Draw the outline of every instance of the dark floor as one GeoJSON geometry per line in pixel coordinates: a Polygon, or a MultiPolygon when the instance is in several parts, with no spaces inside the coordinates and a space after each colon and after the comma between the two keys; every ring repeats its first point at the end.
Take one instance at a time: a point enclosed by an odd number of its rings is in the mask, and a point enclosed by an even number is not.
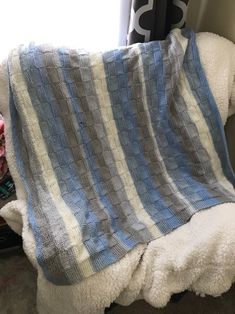
{"type": "Polygon", "coordinates": [[[177,303],[169,303],[166,307],[162,309],[158,309],[154,308],[147,304],[143,301],[138,301],[134,303],[128,307],[124,307],[118,306],[112,309],[111,314],[235,314],[235,286],[229,292],[218,298],[206,297],[205,298],[199,297],[192,293],[188,293],[177,303]]]}
{"type": "MultiPolygon", "coordinates": [[[[35,306],[36,286],[36,275],[33,269],[23,254],[18,251],[10,253],[0,254],[0,314],[36,314],[35,306]]],[[[107,313],[114,314],[235,314],[235,284],[230,290],[221,297],[215,298],[209,297],[201,298],[192,293],[187,292],[179,302],[175,303],[169,303],[164,309],[158,309],[154,308],[142,301],[138,301],[127,307],[115,306],[107,313]]]]}

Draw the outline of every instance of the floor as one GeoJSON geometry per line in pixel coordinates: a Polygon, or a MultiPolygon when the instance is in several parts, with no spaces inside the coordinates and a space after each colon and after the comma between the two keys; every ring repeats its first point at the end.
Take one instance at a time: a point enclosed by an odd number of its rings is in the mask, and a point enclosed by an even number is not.
{"type": "Polygon", "coordinates": [[[35,271],[22,252],[18,250],[16,251],[12,251],[4,254],[0,253],[0,314],[36,314],[35,298],[36,294],[36,276],[35,271]]]}
{"type": "MultiPolygon", "coordinates": [[[[36,274],[24,255],[21,251],[15,251],[2,254],[0,254],[0,314],[36,314],[35,300],[36,290],[36,274]]],[[[142,301],[135,302],[135,303],[128,307],[115,306],[108,312],[111,314],[189,314],[235,314],[235,285],[229,292],[218,298],[207,297],[203,298],[199,297],[192,293],[188,293],[177,303],[171,303],[163,309],[156,309],[142,301]]]]}

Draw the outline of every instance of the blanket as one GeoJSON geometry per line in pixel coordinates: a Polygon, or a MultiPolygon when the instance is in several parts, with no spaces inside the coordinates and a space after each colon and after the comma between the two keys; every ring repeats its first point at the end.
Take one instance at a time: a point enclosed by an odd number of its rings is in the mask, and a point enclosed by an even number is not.
{"type": "MultiPolygon", "coordinates": [[[[166,305],[172,294],[188,289],[202,295],[208,294],[212,296],[220,295],[229,289],[235,278],[235,203],[226,203],[200,211],[191,217],[190,221],[170,233],[147,244],[140,244],[128,253],[124,258],[78,284],[67,286],[54,285],[46,279],[35,257],[35,241],[29,224],[26,202],[19,199],[9,203],[1,210],[1,214],[12,228],[24,238],[24,249],[29,259],[38,271],[37,286],[37,309],[39,314],[72,314],[76,313],[80,314],[100,314],[114,301],[124,305],[128,305],[137,299],[144,299],[155,307],[162,307],[166,305]]],[[[235,45],[228,40],[212,33],[200,33],[196,35],[196,39],[201,61],[218,109],[224,125],[229,116],[235,112],[235,83],[234,79],[235,67],[235,45]]],[[[0,67],[0,108],[9,122],[9,101],[8,96],[9,82],[5,70],[6,63],[0,67]]],[[[6,131],[8,159],[14,161],[11,142],[11,126],[8,122],[6,131]]],[[[23,193],[22,185],[17,183],[17,194],[19,198],[23,193]]],[[[10,163],[11,171],[15,171],[14,162],[10,163]]]]}
{"type": "Polygon", "coordinates": [[[188,221],[193,214],[200,210],[235,200],[232,185],[235,181],[228,158],[221,119],[201,65],[193,32],[189,30],[171,32],[166,41],[135,45],[102,53],[88,53],[83,51],[32,45],[14,50],[9,57],[7,63],[9,78],[9,115],[11,126],[12,156],[14,165],[13,178],[24,187],[18,199],[26,202],[29,224],[36,243],[35,253],[38,263],[47,279],[57,285],[75,284],[118,261],[139,244],[148,242],[170,232],[188,221]]]}

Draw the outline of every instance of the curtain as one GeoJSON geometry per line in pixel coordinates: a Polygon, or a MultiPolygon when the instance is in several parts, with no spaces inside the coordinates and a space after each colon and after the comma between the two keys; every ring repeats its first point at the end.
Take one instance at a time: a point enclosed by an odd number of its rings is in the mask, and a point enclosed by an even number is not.
{"type": "Polygon", "coordinates": [[[145,42],[153,40],[163,40],[172,28],[179,28],[184,27],[186,18],[187,8],[189,0],[132,0],[131,7],[130,17],[129,28],[127,39],[127,44],[132,44],[136,42],[145,42]]]}

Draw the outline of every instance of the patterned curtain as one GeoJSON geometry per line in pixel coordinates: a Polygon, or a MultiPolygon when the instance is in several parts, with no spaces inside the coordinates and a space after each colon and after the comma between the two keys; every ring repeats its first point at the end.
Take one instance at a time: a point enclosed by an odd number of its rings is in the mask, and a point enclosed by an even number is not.
{"type": "Polygon", "coordinates": [[[173,28],[179,28],[184,27],[185,23],[186,15],[187,11],[187,7],[189,0],[132,0],[131,8],[129,29],[128,33],[127,44],[132,44],[136,42],[144,42],[154,40],[161,40],[165,38],[169,31],[173,28]]]}

